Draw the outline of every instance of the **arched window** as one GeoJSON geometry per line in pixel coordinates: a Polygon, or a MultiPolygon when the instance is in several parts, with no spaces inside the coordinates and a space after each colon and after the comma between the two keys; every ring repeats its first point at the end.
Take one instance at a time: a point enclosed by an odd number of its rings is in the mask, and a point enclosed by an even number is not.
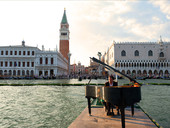
{"type": "Polygon", "coordinates": [[[32,55],[34,55],[34,51],[32,51],[32,55]]]}
{"type": "Polygon", "coordinates": [[[123,64],[121,62],[121,67],[123,67],[123,64]]]}
{"type": "Polygon", "coordinates": [[[162,51],[159,55],[159,57],[164,57],[164,53],[162,51]]]}
{"type": "Polygon", "coordinates": [[[0,71],[0,75],[3,75],[3,71],[1,69],[0,71]]]}
{"type": "Polygon", "coordinates": [[[139,63],[137,63],[137,67],[139,67],[139,63]]]}
{"type": "Polygon", "coordinates": [[[128,67],[128,63],[126,63],[126,67],[128,67]]]}
{"type": "Polygon", "coordinates": [[[12,71],[10,69],[9,71],[9,75],[12,75],[12,71]]]}
{"type": "Polygon", "coordinates": [[[32,62],[31,67],[34,67],[34,62],[32,62]]]}
{"type": "Polygon", "coordinates": [[[31,71],[31,76],[35,75],[34,74],[34,71],[32,69],[31,71]]]}
{"type": "Polygon", "coordinates": [[[54,62],[54,59],[52,57],[51,59],[51,64],[55,63],[54,62]]]}
{"type": "Polygon", "coordinates": [[[5,52],[1,51],[1,55],[3,55],[3,53],[5,52]]]}
{"type": "Polygon", "coordinates": [[[29,70],[27,70],[26,73],[27,76],[29,76],[29,70]]]}
{"type": "Polygon", "coordinates": [[[25,71],[23,69],[22,71],[22,76],[26,75],[25,74],[25,71]]]}
{"type": "Polygon", "coordinates": [[[16,76],[16,70],[13,70],[13,75],[16,76]]]}
{"type": "Polygon", "coordinates": [[[150,65],[152,68],[152,63],[150,65]]]}
{"type": "Polygon", "coordinates": [[[126,56],[126,52],[124,50],[122,51],[121,52],[121,56],[126,56]]]}
{"type": "Polygon", "coordinates": [[[42,60],[43,61],[41,56],[40,60],[40,64],[42,64],[42,60]]]}
{"type": "Polygon", "coordinates": [[[13,55],[13,51],[10,51],[10,55],[13,55]]]}
{"type": "Polygon", "coordinates": [[[135,56],[139,56],[139,51],[137,49],[134,53],[135,56]]]}
{"type": "Polygon", "coordinates": [[[20,76],[20,71],[19,69],[17,74],[20,76]]]}
{"type": "Polygon", "coordinates": [[[153,54],[152,50],[149,50],[148,52],[148,56],[153,56],[153,54]]]}

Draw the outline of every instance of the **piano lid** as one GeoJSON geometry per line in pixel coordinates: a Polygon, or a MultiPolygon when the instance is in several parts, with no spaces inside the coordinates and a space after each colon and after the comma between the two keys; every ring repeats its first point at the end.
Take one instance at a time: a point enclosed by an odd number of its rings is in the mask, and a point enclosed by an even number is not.
{"type": "Polygon", "coordinates": [[[130,82],[134,81],[134,83],[138,83],[140,85],[136,80],[130,77],[116,69],[110,66],[99,60],[94,57],[92,59],[90,56],[90,59],[97,63],[101,64],[102,65],[109,70],[113,72],[117,75],[121,77],[123,77],[129,80],[130,80],[130,82]]]}

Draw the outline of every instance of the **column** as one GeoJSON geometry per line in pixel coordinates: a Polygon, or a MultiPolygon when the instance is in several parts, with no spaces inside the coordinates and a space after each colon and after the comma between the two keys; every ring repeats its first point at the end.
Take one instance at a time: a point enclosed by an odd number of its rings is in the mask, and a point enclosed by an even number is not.
{"type": "Polygon", "coordinates": [[[42,71],[42,75],[44,76],[45,75],[45,71],[43,69],[42,71]]]}
{"type": "Polygon", "coordinates": [[[70,74],[70,61],[71,53],[69,51],[68,56],[68,78],[70,74]]]}

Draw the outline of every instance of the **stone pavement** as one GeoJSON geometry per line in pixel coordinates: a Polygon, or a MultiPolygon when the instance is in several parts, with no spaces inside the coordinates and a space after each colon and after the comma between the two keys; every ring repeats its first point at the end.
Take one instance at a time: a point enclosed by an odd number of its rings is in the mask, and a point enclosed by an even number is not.
{"type": "MultiPolygon", "coordinates": [[[[86,107],[78,117],[72,123],[68,128],[121,128],[121,116],[116,114],[115,108],[114,111],[115,115],[113,116],[106,116],[106,112],[105,112],[103,107],[93,108],[91,108],[91,116],[89,116],[88,111],[88,107],[86,107]]],[[[131,110],[130,108],[126,108],[125,111],[125,127],[128,128],[157,128],[157,127],[145,114],[141,109],[135,108],[134,110],[135,112],[133,118],[131,115],[131,110]]]]}

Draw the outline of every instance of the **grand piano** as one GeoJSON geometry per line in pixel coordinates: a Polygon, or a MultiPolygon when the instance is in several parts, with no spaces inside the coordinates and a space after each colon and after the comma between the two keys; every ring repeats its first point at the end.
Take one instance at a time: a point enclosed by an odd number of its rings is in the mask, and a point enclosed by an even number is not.
{"type": "Polygon", "coordinates": [[[128,105],[129,106],[131,107],[132,115],[134,114],[134,104],[138,102],[140,102],[141,98],[141,85],[135,80],[119,71],[108,65],[93,57],[94,58],[91,58],[93,61],[102,65],[106,68],[112,72],[116,73],[115,74],[128,79],[129,81],[130,79],[131,84],[125,86],[107,87],[101,86],[97,86],[87,85],[85,89],[85,97],[87,98],[88,104],[89,115],[91,115],[91,98],[96,99],[96,98],[104,100],[105,102],[109,102],[112,106],[118,106],[119,110],[120,108],[121,116],[122,128],[125,128],[125,109],[128,105]]]}

